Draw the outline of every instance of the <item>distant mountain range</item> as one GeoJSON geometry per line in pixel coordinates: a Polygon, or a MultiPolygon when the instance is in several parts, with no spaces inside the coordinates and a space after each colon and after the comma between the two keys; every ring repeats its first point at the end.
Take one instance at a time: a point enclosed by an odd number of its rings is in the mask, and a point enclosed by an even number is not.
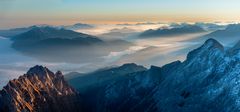
{"type": "Polygon", "coordinates": [[[208,39],[202,46],[188,53],[186,60],[182,62],[176,61],[161,67],[152,66],[149,70],[143,67],[135,64],[126,64],[119,67],[107,68],[103,69],[87,74],[70,73],[70,76],[66,75],[67,82],[65,81],[61,72],[54,73],[42,66],[36,66],[32,68],[24,75],[16,79],[9,82],[0,93],[0,111],[8,111],[12,112],[19,111],[67,111],[100,112],[164,112],[162,111],[179,112],[232,112],[239,111],[240,107],[238,103],[240,99],[239,90],[240,85],[239,80],[240,58],[239,54],[240,52],[239,43],[230,49],[226,49],[217,41],[213,39],[208,39]],[[68,82],[76,89],[74,89],[66,83],[68,82]]]}
{"type": "Polygon", "coordinates": [[[224,29],[226,28],[226,25],[219,25],[215,23],[206,23],[198,22],[193,25],[195,25],[199,26],[203,28],[208,31],[214,31],[224,29]]]}
{"type": "Polygon", "coordinates": [[[77,23],[73,25],[62,26],[63,28],[71,30],[75,30],[86,29],[90,29],[95,27],[93,25],[80,23],[77,23]]]}
{"type": "Polygon", "coordinates": [[[68,30],[61,28],[57,28],[47,26],[43,27],[35,27],[28,31],[15,36],[10,39],[13,41],[12,46],[15,49],[27,55],[31,56],[36,57],[44,61],[53,61],[60,62],[58,61],[75,62],[86,62],[90,60],[94,61],[101,60],[99,57],[107,55],[111,52],[124,50],[133,45],[132,43],[122,40],[117,40],[117,39],[109,41],[101,40],[100,38],[86,34],[81,33],[70,30],[68,30]]]}
{"type": "Polygon", "coordinates": [[[94,28],[94,26],[89,24],[77,23],[73,25],[64,25],[66,26],[62,25],[60,26],[44,25],[46,24],[40,25],[35,25],[27,27],[17,28],[8,29],[4,30],[0,30],[0,36],[7,37],[12,37],[26,32],[37,27],[51,27],[59,29],[75,30],[84,29],[89,29],[94,28]]]}
{"type": "Polygon", "coordinates": [[[115,28],[116,29],[111,29],[109,32],[98,35],[100,37],[102,37],[108,39],[120,39],[135,35],[138,33],[136,30],[125,27],[123,28],[119,28],[121,29],[115,28]]]}
{"type": "MultiPolygon", "coordinates": [[[[207,23],[201,22],[197,22],[193,24],[192,25],[198,26],[202,28],[207,31],[214,31],[222,29],[225,29],[226,27],[226,25],[221,25],[214,23],[207,23]]],[[[186,23],[171,23],[169,26],[173,28],[179,28],[185,26],[191,25],[192,24],[186,23]]]]}
{"type": "Polygon", "coordinates": [[[228,45],[233,46],[231,45],[237,43],[235,42],[239,40],[240,30],[240,24],[229,24],[231,25],[227,25],[225,29],[218,30],[214,31],[213,32],[203,36],[199,38],[193,39],[193,41],[198,41],[196,42],[207,40],[205,39],[213,38],[228,45]]]}
{"type": "MultiPolygon", "coordinates": [[[[53,40],[62,39],[67,41],[65,42],[70,42],[70,44],[75,43],[79,45],[85,44],[98,43],[104,42],[96,37],[81,33],[75,32],[71,30],[61,29],[55,29],[57,28],[50,27],[46,26],[48,27],[35,27],[28,31],[24,33],[17,35],[13,37],[12,38],[13,42],[14,40],[14,44],[19,44],[23,43],[24,45],[29,44],[34,44],[32,43],[39,45],[38,43],[41,43],[41,41],[45,41],[45,42],[53,40]]],[[[57,40],[56,43],[57,44],[58,44],[57,40]]]]}
{"type": "Polygon", "coordinates": [[[189,34],[198,33],[207,32],[204,29],[198,26],[194,25],[185,25],[181,27],[169,28],[162,28],[155,30],[148,30],[144,32],[139,35],[140,38],[155,37],[169,37],[179,35],[189,34]]]}
{"type": "Polygon", "coordinates": [[[226,37],[230,38],[239,37],[240,33],[240,24],[230,24],[232,25],[228,25],[225,29],[221,30],[218,30],[207,35],[205,35],[206,37],[215,38],[228,38],[226,37]]]}

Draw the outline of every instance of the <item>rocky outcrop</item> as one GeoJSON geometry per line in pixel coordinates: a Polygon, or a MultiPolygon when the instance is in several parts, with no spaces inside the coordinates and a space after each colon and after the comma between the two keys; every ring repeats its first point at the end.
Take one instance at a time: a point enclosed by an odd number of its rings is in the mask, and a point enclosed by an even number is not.
{"type": "Polygon", "coordinates": [[[64,78],[61,72],[54,73],[47,69],[47,68],[40,66],[36,66],[32,68],[27,72],[27,73],[17,79],[12,80],[4,87],[2,91],[0,91],[0,111],[7,112],[69,112],[80,111],[80,101],[78,93],[71,87],[70,87],[64,79],[64,78]]]}

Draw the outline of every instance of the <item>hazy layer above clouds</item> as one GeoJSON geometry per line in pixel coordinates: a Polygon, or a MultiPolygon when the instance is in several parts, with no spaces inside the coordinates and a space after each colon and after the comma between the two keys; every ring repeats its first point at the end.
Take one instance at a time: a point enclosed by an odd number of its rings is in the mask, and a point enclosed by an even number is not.
{"type": "MultiPolygon", "coordinates": [[[[173,61],[180,60],[184,60],[188,52],[193,49],[196,48],[203,43],[206,35],[211,34],[215,34],[219,32],[225,32],[226,36],[231,36],[229,32],[232,32],[230,27],[229,29],[223,31],[223,27],[219,30],[217,26],[215,30],[213,30],[201,33],[187,34],[179,36],[174,35],[169,38],[169,36],[158,38],[152,38],[138,39],[138,35],[143,32],[149,29],[154,29],[172,27],[171,24],[150,24],[142,24],[138,24],[106,25],[94,25],[94,27],[85,29],[78,29],[77,31],[97,36],[101,39],[108,42],[111,47],[99,48],[98,46],[95,50],[87,48],[81,47],[76,47],[69,49],[63,50],[66,48],[56,48],[51,50],[47,49],[42,52],[48,54],[48,55],[37,55],[33,53],[28,54],[14,50],[11,46],[12,42],[9,38],[0,37],[0,72],[1,82],[0,87],[2,85],[10,79],[15,78],[24,73],[29,67],[36,65],[43,65],[49,67],[50,69],[63,71],[65,73],[76,71],[81,73],[93,71],[97,69],[102,68],[107,66],[111,66],[120,65],[126,63],[135,63],[143,65],[147,67],[154,65],[160,66],[173,61]],[[127,46],[124,44],[116,44],[118,39],[122,39],[124,41],[129,41],[133,44],[131,46],[127,46]],[[118,34],[120,33],[125,35],[123,36],[118,34]],[[82,56],[82,53],[87,54],[82,56]],[[95,55],[100,53],[102,55],[95,55]],[[52,54],[51,57],[48,53],[52,54]],[[108,37],[103,36],[107,35],[108,37]],[[116,34],[114,33],[119,32],[116,34]]],[[[236,41],[240,38],[236,38],[232,39],[226,39],[232,42],[236,41]]],[[[216,39],[221,41],[223,37],[219,38],[215,37],[216,39]]],[[[224,39],[223,42],[224,45],[224,39]]]]}

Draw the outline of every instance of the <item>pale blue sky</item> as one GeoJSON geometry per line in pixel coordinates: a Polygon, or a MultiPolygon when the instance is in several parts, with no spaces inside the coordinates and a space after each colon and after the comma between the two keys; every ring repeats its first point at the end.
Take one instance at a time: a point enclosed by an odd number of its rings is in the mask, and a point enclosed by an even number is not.
{"type": "Polygon", "coordinates": [[[178,22],[209,21],[239,21],[237,20],[240,16],[240,0],[0,0],[0,28],[4,28],[27,25],[36,24],[68,24],[76,22],[104,23],[131,22],[157,21],[158,22],[164,21],[165,22],[170,22],[174,21],[178,22]]]}

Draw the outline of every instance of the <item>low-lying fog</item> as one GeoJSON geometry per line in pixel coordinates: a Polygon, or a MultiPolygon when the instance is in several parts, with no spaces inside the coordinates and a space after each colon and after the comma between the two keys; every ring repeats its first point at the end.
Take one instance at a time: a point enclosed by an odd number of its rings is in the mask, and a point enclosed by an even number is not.
{"type": "MultiPolygon", "coordinates": [[[[171,37],[151,38],[141,39],[135,39],[138,33],[148,29],[154,29],[167,26],[166,24],[156,24],[152,25],[98,25],[93,29],[78,30],[78,32],[81,32],[101,37],[103,39],[111,39],[118,38],[124,39],[133,43],[134,45],[122,51],[116,52],[111,52],[105,56],[99,57],[103,60],[97,62],[89,60],[89,61],[82,63],[72,63],[61,61],[63,62],[55,62],[41,61],[36,58],[30,57],[22,54],[11,48],[11,42],[8,38],[0,37],[0,88],[6,84],[10,79],[16,78],[24,73],[31,67],[38,64],[39,65],[47,66],[49,68],[54,71],[59,70],[63,71],[64,73],[73,72],[89,72],[101,68],[108,66],[120,65],[126,63],[134,63],[142,65],[148,67],[152,65],[161,66],[165,64],[169,63],[173,61],[179,60],[183,61],[189,51],[201,45],[204,41],[195,42],[197,41],[189,41],[202,36],[211,32],[186,35],[177,36],[171,37]],[[118,35],[120,34],[124,34],[124,36],[118,35]],[[115,35],[116,31],[118,33],[115,35]]],[[[84,59],[84,57],[79,57],[79,59],[84,59]]]]}

